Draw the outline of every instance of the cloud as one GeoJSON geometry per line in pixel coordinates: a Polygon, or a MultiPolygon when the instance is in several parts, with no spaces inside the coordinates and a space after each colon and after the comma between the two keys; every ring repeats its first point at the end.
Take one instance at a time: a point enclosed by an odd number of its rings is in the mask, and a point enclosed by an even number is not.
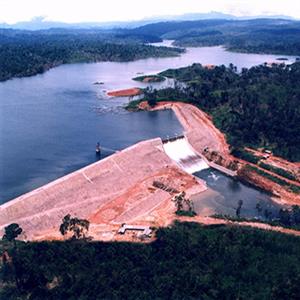
{"type": "Polygon", "coordinates": [[[70,22],[97,21],[97,22],[127,20],[137,20],[152,16],[167,15],[177,15],[187,13],[191,13],[217,11],[226,13],[230,13],[241,16],[250,15],[259,15],[266,12],[269,14],[284,14],[300,18],[300,1],[296,0],[250,0],[170,0],[80,0],[0,0],[0,21],[12,23],[19,21],[29,20],[36,16],[47,16],[47,20],[70,22]]]}

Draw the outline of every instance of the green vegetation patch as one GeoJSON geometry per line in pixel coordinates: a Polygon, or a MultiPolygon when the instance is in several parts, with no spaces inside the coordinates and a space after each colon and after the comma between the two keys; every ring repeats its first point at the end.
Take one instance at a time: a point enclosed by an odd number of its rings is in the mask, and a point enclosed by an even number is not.
{"type": "Polygon", "coordinates": [[[146,75],[144,76],[140,76],[133,78],[133,80],[146,83],[149,83],[162,82],[166,80],[166,78],[162,76],[158,75],[146,75]]]}
{"type": "Polygon", "coordinates": [[[195,211],[178,210],[177,212],[176,210],[176,215],[181,216],[193,217],[197,215],[195,211]]]}
{"type": "Polygon", "coordinates": [[[139,106],[138,108],[139,104],[144,100],[133,100],[131,101],[130,101],[128,105],[124,108],[127,108],[125,109],[131,111],[135,111],[139,110],[139,106]]]}
{"type": "Polygon", "coordinates": [[[252,153],[240,148],[234,148],[231,152],[232,155],[243,160],[256,164],[260,161],[261,158],[253,154],[252,153]]]}
{"type": "Polygon", "coordinates": [[[265,169],[275,173],[288,179],[293,180],[297,180],[297,179],[292,173],[285,170],[281,168],[275,167],[271,165],[267,164],[263,162],[260,162],[259,166],[265,169]]]}

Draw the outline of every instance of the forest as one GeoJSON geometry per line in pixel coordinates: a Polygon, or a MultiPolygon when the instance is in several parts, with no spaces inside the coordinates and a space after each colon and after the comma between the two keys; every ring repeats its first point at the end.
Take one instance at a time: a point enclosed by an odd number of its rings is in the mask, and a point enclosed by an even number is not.
{"type": "Polygon", "coordinates": [[[194,223],[182,223],[176,222],[172,227],[158,229],[156,233],[157,239],[149,244],[118,242],[88,242],[84,240],[71,240],[63,242],[19,242],[9,248],[7,242],[1,241],[1,251],[8,250],[8,254],[1,268],[1,299],[145,299],[255,299],[259,300],[268,299],[299,299],[300,291],[300,245],[298,237],[251,228],[220,225],[204,226],[194,223]]]}
{"type": "Polygon", "coordinates": [[[145,98],[150,101],[152,105],[154,101],[165,100],[185,101],[195,105],[212,115],[215,125],[224,132],[230,145],[237,148],[247,146],[256,148],[263,147],[270,149],[277,155],[292,161],[300,161],[300,63],[295,63],[289,66],[284,64],[271,66],[265,65],[256,66],[249,69],[244,69],[239,73],[234,65],[226,66],[217,66],[212,69],[206,68],[199,64],[194,64],[188,67],[163,71],[160,75],[176,79],[177,83],[174,88],[168,88],[160,90],[153,90],[149,89],[145,91],[145,98]]]}
{"type": "Polygon", "coordinates": [[[84,62],[111,61],[129,61],[151,57],[156,57],[177,56],[185,50],[175,48],[149,46],[144,44],[149,42],[160,41],[160,39],[149,35],[121,34],[95,30],[71,30],[55,29],[35,32],[4,29],[0,30],[0,82],[15,77],[31,76],[45,71],[51,68],[62,64],[84,62]]]}
{"type": "Polygon", "coordinates": [[[300,56],[300,21],[281,19],[264,19],[242,20],[231,20],[213,19],[211,20],[185,21],[177,22],[163,22],[142,26],[131,31],[140,34],[152,34],[164,39],[169,39],[174,40],[174,45],[185,47],[212,46],[224,45],[230,51],[258,53],[288,54],[300,56]]]}

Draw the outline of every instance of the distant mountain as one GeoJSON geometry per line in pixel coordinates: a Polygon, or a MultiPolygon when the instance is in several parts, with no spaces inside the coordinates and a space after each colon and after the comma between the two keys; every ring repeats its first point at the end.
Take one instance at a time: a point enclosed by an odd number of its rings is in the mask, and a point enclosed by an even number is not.
{"type": "Polygon", "coordinates": [[[226,14],[219,12],[210,12],[208,13],[192,13],[175,16],[174,15],[154,17],[136,21],[105,22],[93,22],[71,23],[48,21],[42,16],[36,17],[29,21],[19,22],[14,24],[10,24],[0,23],[0,28],[24,29],[27,30],[37,30],[55,28],[93,28],[97,27],[108,28],[133,28],[138,27],[149,24],[167,21],[207,20],[212,19],[235,20],[250,20],[259,18],[278,19],[283,19],[294,20],[291,17],[282,15],[276,15],[270,16],[266,15],[256,16],[255,17],[251,16],[238,17],[230,14],[226,14]]]}
{"type": "Polygon", "coordinates": [[[9,28],[9,25],[5,23],[0,23],[0,28],[9,28]]]}
{"type": "Polygon", "coordinates": [[[208,13],[190,13],[177,16],[166,16],[158,18],[161,21],[172,21],[170,20],[179,21],[186,21],[191,20],[191,21],[196,20],[215,19],[236,20],[241,20],[264,19],[282,19],[295,20],[292,17],[283,15],[267,15],[247,16],[243,16],[241,17],[230,14],[227,14],[219,12],[212,11],[208,13]]]}
{"type": "MultiPolygon", "coordinates": [[[[153,19],[137,21],[131,21],[125,22],[127,21],[113,22],[92,22],[72,23],[56,22],[52,21],[48,21],[43,17],[36,17],[30,21],[19,22],[14,24],[10,24],[0,23],[0,28],[6,28],[26,30],[44,30],[54,28],[80,29],[88,29],[100,27],[105,29],[116,28],[132,28],[142,26],[153,22],[153,19]]],[[[161,19],[156,21],[162,21],[161,19]]]]}

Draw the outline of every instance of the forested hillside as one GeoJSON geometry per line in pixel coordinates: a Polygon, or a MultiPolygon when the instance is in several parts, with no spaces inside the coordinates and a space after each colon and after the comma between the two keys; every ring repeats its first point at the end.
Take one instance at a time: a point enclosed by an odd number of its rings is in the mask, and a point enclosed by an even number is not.
{"type": "Polygon", "coordinates": [[[132,32],[143,34],[152,34],[162,38],[175,40],[175,45],[186,47],[189,46],[208,46],[223,45],[230,50],[242,52],[265,53],[283,54],[300,55],[300,22],[296,21],[279,19],[265,19],[243,20],[219,20],[205,20],[193,21],[171,22],[164,22],[153,24],[149,24],[132,30],[132,32]]]}
{"type": "MultiPolygon", "coordinates": [[[[18,243],[17,248],[9,250],[10,259],[1,269],[1,299],[144,299],[250,299],[284,299],[295,300],[300,298],[300,238],[272,232],[248,228],[219,226],[201,226],[195,223],[179,223],[172,227],[159,229],[156,240],[150,244],[88,242],[80,241],[56,242],[18,243]]],[[[2,250],[6,246],[2,244],[2,250]]]]}
{"type": "Polygon", "coordinates": [[[183,50],[175,48],[160,47],[148,46],[143,43],[149,42],[160,41],[160,39],[150,35],[115,33],[93,30],[72,30],[56,29],[36,32],[24,31],[6,30],[2,29],[0,32],[0,81],[6,80],[13,77],[29,76],[42,72],[60,64],[82,62],[111,61],[128,61],[150,57],[156,57],[175,56],[180,54],[183,50]]]}
{"type": "Polygon", "coordinates": [[[236,68],[231,65],[228,69],[224,66],[217,66],[212,69],[204,68],[199,64],[195,64],[189,67],[162,72],[161,75],[174,78],[186,85],[177,84],[175,88],[146,92],[146,98],[152,101],[159,100],[177,100],[191,102],[212,115],[214,122],[227,136],[228,142],[233,146],[266,147],[273,150],[275,154],[293,161],[300,161],[300,63],[295,63],[291,66],[281,65],[274,65],[270,67],[266,65],[257,66],[249,69],[243,69],[241,73],[236,73],[236,68]]]}

